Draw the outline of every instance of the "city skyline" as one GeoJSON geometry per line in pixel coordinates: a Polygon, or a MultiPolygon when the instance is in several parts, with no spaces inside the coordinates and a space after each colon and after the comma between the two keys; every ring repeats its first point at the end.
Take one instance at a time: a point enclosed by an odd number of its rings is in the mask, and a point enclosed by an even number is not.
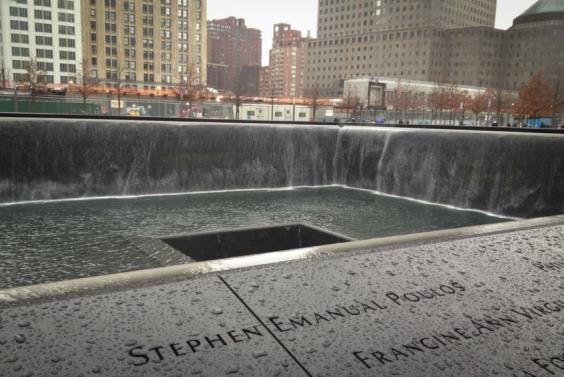
{"type": "MultiPolygon", "coordinates": [[[[278,2],[259,0],[242,0],[235,2],[231,0],[208,0],[208,19],[211,20],[233,16],[245,19],[248,27],[256,28],[262,31],[263,49],[263,55],[262,62],[263,66],[268,65],[268,52],[272,45],[273,28],[275,23],[290,23],[294,29],[301,30],[304,36],[310,31],[312,37],[316,37],[318,0],[303,1],[297,0],[287,0],[283,2],[278,2]]],[[[513,20],[538,0],[498,0],[496,22],[496,28],[507,29],[512,25],[513,20]]]]}

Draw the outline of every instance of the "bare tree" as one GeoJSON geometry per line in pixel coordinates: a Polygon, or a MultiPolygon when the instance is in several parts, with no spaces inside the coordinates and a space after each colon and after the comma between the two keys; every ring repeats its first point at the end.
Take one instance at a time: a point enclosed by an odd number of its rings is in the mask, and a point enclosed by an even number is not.
{"type": "Polygon", "coordinates": [[[557,66],[554,70],[555,78],[553,85],[554,93],[553,97],[552,112],[552,117],[554,125],[557,125],[558,115],[564,113],[564,62],[557,66]]]}
{"type": "Polygon", "coordinates": [[[507,107],[509,105],[508,94],[501,85],[497,85],[496,87],[492,89],[491,94],[492,92],[492,102],[496,115],[496,120],[499,126],[503,126],[503,112],[507,107]]]}
{"type": "Polygon", "coordinates": [[[475,117],[475,124],[477,127],[478,123],[479,115],[487,111],[488,107],[488,102],[489,94],[486,92],[476,93],[469,101],[468,108],[474,115],[475,117]]]}
{"type": "Polygon", "coordinates": [[[30,94],[32,99],[32,103],[36,103],[36,98],[38,95],[41,88],[45,83],[45,72],[39,69],[39,64],[36,58],[31,58],[28,64],[25,65],[26,74],[25,78],[29,86],[30,94]]]}
{"type": "Polygon", "coordinates": [[[6,88],[6,82],[5,71],[4,62],[4,58],[2,57],[1,63],[1,67],[0,76],[2,84],[1,83],[1,88],[4,89],[6,88]]]}
{"type": "Polygon", "coordinates": [[[310,88],[306,89],[304,94],[307,98],[307,100],[311,106],[312,112],[312,117],[313,121],[315,121],[317,112],[319,105],[319,88],[317,83],[310,88]]]}
{"type": "Polygon", "coordinates": [[[469,103],[471,103],[472,98],[469,93],[469,92],[465,90],[461,90],[458,97],[461,114],[460,121],[460,125],[462,126],[464,125],[466,109],[469,103]]]}
{"type": "Polygon", "coordinates": [[[414,88],[407,88],[404,92],[404,98],[402,102],[405,112],[405,116],[406,120],[416,121],[416,114],[425,110],[426,101],[425,94],[421,92],[417,92],[414,88]]]}
{"type": "Polygon", "coordinates": [[[118,115],[121,116],[122,114],[122,83],[123,81],[122,76],[123,70],[120,65],[118,60],[117,67],[117,74],[115,82],[116,82],[117,95],[118,115]]]}
{"type": "Polygon", "coordinates": [[[349,90],[345,96],[343,100],[343,104],[346,109],[348,118],[351,118],[351,111],[354,116],[354,113],[357,109],[360,101],[358,95],[357,95],[350,90],[349,90]]]}
{"type": "Polygon", "coordinates": [[[401,113],[401,118],[407,122],[410,117],[411,112],[412,121],[414,113],[422,107],[422,102],[421,95],[413,88],[409,86],[400,86],[396,92],[393,97],[399,112],[401,113]]]}
{"type": "Polygon", "coordinates": [[[397,85],[395,90],[392,93],[391,99],[390,102],[391,102],[395,112],[396,116],[395,115],[396,121],[397,122],[399,122],[400,118],[400,114],[402,106],[402,98],[404,90],[401,81],[401,79],[398,79],[397,85]]]}
{"type": "Polygon", "coordinates": [[[543,73],[538,73],[532,77],[526,85],[521,88],[515,111],[520,114],[523,114],[532,117],[550,116],[553,112],[554,90],[548,81],[544,77],[543,73]]]}
{"type": "Polygon", "coordinates": [[[185,71],[178,71],[178,84],[177,86],[181,101],[184,101],[185,98],[191,101],[194,99],[195,92],[197,88],[199,83],[197,82],[198,78],[196,66],[193,62],[189,62],[187,66],[185,71]]]}
{"type": "Polygon", "coordinates": [[[241,80],[240,73],[236,78],[234,85],[233,93],[233,97],[236,111],[235,113],[235,117],[238,121],[240,118],[240,110],[242,103],[242,89],[243,91],[241,80]]]}
{"type": "Polygon", "coordinates": [[[560,78],[555,82],[553,101],[552,110],[553,108],[552,118],[554,123],[556,124],[557,117],[564,109],[564,84],[560,78]]]}
{"type": "Polygon", "coordinates": [[[446,104],[446,108],[448,109],[450,114],[449,117],[449,124],[452,125],[456,116],[457,111],[460,107],[462,102],[467,95],[467,94],[460,90],[459,86],[456,83],[452,82],[448,83],[444,86],[444,92],[446,104]]]}
{"type": "Polygon", "coordinates": [[[98,79],[94,76],[92,68],[88,59],[84,58],[81,63],[80,68],[78,72],[77,83],[77,87],[80,94],[83,100],[83,107],[85,111],[86,105],[88,97],[95,92],[95,90],[98,84],[98,79]]]}
{"type": "Polygon", "coordinates": [[[428,98],[428,104],[432,111],[432,117],[431,121],[435,120],[435,115],[439,114],[439,122],[440,120],[440,115],[443,115],[444,110],[448,109],[449,103],[448,93],[446,88],[447,84],[441,83],[435,87],[431,93],[428,98]]]}
{"type": "Polygon", "coordinates": [[[275,88],[272,83],[272,78],[270,81],[270,92],[271,110],[271,120],[274,120],[274,108],[275,92],[275,88]]]}

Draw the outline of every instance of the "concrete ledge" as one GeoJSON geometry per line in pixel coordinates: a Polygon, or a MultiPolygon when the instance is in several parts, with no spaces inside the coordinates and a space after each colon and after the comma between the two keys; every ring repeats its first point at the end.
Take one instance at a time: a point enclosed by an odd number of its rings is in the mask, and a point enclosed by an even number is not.
{"type": "Polygon", "coordinates": [[[111,292],[129,288],[160,284],[186,279],[193,279],[204,275],[239,269],[247,269],[255,267],[300,260],[328,258],[335,257],[361,252],[373,252],[377,249],[388,249],[419,244],[425,244],[476,236],[555,225],[564,224],[564,215],[550,217],[479,226],[437,231],[408,235],[404,235],[316,247],[300,249],[234,258],[203,262],[199,262],[155,269],[137,271],[80,279],[0,290],[0,307],[26,305],[36,301],[50,301],[56,299],[111,292]]]}

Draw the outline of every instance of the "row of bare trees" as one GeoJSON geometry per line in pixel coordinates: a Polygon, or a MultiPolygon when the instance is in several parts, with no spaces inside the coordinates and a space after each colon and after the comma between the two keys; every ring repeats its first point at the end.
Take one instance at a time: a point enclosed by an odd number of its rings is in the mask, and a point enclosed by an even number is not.
{"type": "MultiPolygon", "coordinates": [[[[39,63],[36,58],[32,58],[23,66],[26,72],[24,75],[23,85],[29,92],[32,99],[32,103],[35,103],[37,97],[41,92],[46,90],[47,80],[46,81],[47,75],[46,71],[42,70],[39,63]]],[[[85,105],[89,96],[95,91],[98,81],[92,74],[92,70],[85,58],[76,73],[76,83],[74,86],[75,90],[80,94],[83,100],[83,104],[85,105]]]]}
{"type": "MultiPolygon", "coordinates": [[[[388,103],[393,109],[396,122],[406,120],[424,112],[431,111],[431,122],[442,122],[450,125],[465,121],[467,113],[473,114],[475,124],[478,125],[481,116],[487,114],[486,119],[497,121],[500,125],[509,120],[511,115],[522,120],[531,117],[550,117],[554,119],[564,111],[564,77],[560,75],[553,85],[544,78],[543,74],[539,73],[531,77],[528,83],[522,87],[518,94],[506,90],[500,86],[488,89],[472,94],[453,83],[443,83],[436,85],[430,93],[426,94],[398,81],[396,87],[388,97],[388,103]]],[[[343,100],[343,108],[354,110],[358,109],[359,103],[358,97],[354,97],[349,93],[343,100]]]]}
{"type": "MultiPolygon", "coordinates": [[[[73,92],[79,94],[85,108],[87,103],[88,98],[99,91],[102,80],[98,79],[93,68],[88,59],[84,58],[81,62],[75,74],[75,82],[69,82],[70,86],[73,92]]],[[[47,75],[46,71],[42,70],[39,63],[36,58],[31,58],[24,66],[26,71],[22,84],[29,92],[34,104],[38,96],[41,92],[46,90],[47,82],[47,75]]],[[[195,64],[187,64],[187,70],[184,72],[177,72],[176,89],[181,101],[187,100],[191,101],[202,88],[199,84],[199,76],[195,64]]],[[[123,79],[123,71],[118,65],[118,69],[117,79],[111,80],[116,90],[111,92],[117,94],[118,103],[121,105],[121,101],[123,94],[122,88],[126,80],[123,79]]]]}

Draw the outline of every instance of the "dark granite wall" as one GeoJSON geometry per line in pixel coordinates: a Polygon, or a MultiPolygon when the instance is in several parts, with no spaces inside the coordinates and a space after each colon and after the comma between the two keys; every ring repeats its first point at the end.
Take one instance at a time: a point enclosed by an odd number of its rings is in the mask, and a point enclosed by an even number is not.
{"type": "Polygon", "coordinates": [[[331,183],[335,140],[339,130],[326,128],[273,127],[197,124],[182,125],[169,123],[151,124],[144,122],[33,120],[3,120],[0,124],[0,202],[91,196],[122,195],[228,189],[326,185],[331,183]]]}
{"type": "Polygon", "coordinates": [[[345,185],[460,207],[478,209],[500,214],[522,217],[531,217],[564,213],[564,135],[472,131],[372,129],[345,128],[340,132],[337,153],[339,157],[334,180],[345,185]]]}
{"type": "Polygon", "coordinates": [[[266,188],[339,184],[463,207],[479,209],[502,214],[527,217],[564,213],[564,136],[539,134],[466,131],[372,129],[311,126],[263,126],[257,125],[152,123],[129,121],[110,121],[3,119],[0,123],[0,202],[92,196],[127,195],[252,188],[266,188]]]}

